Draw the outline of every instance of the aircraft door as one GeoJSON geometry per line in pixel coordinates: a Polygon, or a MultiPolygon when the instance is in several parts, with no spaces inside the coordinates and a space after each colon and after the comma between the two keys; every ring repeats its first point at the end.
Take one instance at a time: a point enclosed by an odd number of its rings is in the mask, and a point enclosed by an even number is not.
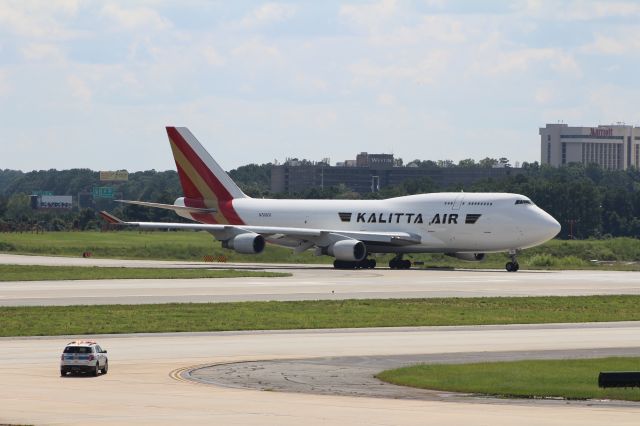
{"type": "Polygon", "coordinates": [[[461,193],[461,194],[456,197],[452,206],[452,210],[460,210],[460,208],[464,199],[464,194],[461,193]]]}

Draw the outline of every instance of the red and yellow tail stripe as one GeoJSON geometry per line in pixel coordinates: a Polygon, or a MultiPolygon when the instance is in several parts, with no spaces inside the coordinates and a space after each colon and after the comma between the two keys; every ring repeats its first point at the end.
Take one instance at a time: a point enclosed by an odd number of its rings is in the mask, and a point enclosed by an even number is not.
{"type": "Polygon", "coordinates": [[[225,173],[215,162],[211,157],[204,159],[195,151],[207,152],[200,146],[191,146],[198,143],[186,128],[167,127],[167,132],[180,180],[185,196],[185,205],[192,207],[209,208],[216,209],[215,213],[203,213],[191,214],[195,220],[205,223],[230,224],[238,225],[244,224],[233,207],[233,197],[221,180],[220,173],[225,173]]]}

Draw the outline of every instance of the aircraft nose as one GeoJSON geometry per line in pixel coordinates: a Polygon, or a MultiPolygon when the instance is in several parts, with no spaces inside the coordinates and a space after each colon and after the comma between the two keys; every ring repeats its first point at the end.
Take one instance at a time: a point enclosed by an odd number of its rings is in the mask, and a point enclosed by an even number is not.
{"type": "Polygon", "coordinates": [[[540,208],[536,216],[535,225],[533,226],[535,234],[539,238],[542,243],[556,236],[561,230],[561,226],[559,222],[549,214],[540,208]]]}

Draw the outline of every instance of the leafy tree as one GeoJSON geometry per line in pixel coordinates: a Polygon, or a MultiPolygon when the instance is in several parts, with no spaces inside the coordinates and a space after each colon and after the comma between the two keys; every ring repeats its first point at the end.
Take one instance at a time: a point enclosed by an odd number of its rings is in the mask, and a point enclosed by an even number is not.
{"type": "Polygon", "coordinates": [[[498,160],[493,158],[492,158],[487,157],[479,161],[479,163],[478,163],[480,167],[489,168],[493,167],[498,164],[498,160]]]}
{"type": "Polygon", "coordinates": [[[471,168],[476,167],[477,165],[474,159],[469,159],[471,158],[467,159],[459,160],[458,167],[471,168]]]}

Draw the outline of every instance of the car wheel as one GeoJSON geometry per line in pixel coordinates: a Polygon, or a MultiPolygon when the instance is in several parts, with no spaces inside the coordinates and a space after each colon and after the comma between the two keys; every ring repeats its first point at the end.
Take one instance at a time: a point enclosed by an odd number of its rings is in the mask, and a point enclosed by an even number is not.
{"type": "Polygon", "coordinates": [[[61,368],[60,370],[60,374],[62,377],[66,376],[67,372],[65,369],[61,368]]]}
{"type": "Polygon", "coordinates": [[[92,372],[93,377],[94,376],[98,376],[100,370],[99,368],[99,364],[100,363],[96,362],[95,368],[92,372]]]}
{"type": "Polygon", "coordinates": [[[108,361],[105,361],[105,364],[102,370],[102,374],[107,374],[108,370],[108,361]]]}

